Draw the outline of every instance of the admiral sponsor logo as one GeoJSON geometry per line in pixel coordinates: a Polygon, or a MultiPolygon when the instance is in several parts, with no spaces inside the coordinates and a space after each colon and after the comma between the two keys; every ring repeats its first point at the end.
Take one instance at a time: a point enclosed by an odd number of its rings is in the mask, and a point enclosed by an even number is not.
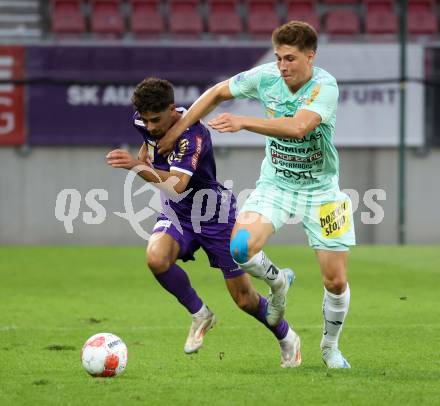
{"type": "Polygon", "coordinates": [[[300,148],[292,146],[285,146],[276,142],[277,141],[271,141],[270,146],[270,147],[276,149],[274,150],[290,153],[296,153],[305,154],[313,152],[317,152],[321,150],[316,146],[318,145],[313,145],[309,147],[305,148],[300,148]]]}
{"type": "Polygon", "coordinates": [[[299,171],[300,172],[293,171],[286,169],[281,169],[277,168],[276,171],[276,175],[280,174],[286,178],[290,179],[299,180],[304,180],[308,179],[319,180],[315,177],[314,177],[311,170],[299,171]]]}
{"type": "Polygon", "coordinates": [[[202,139],[200,136],[196,136],[196,150],[191,160],[191,167],[195,170],[197,167],[198,162],[200,155],[202,147],[202,139]]]}

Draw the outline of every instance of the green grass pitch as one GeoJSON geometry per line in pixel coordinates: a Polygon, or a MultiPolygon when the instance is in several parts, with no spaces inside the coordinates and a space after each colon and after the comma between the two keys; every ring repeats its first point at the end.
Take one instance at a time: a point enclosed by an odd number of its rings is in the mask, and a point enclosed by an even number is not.
{"type": "MultiPolygon", "coordinates": [[[[440,247],[357,247],[351,252],[349,274],[352,296],[351,307],[341,338],[341,348],[352,366],[352,370],[326,370],[320,358],[322,284],[313,251],[304,247],[267,247],[267,253],[280,266],[291,266],[296,270],[297,280],[289,295],[287,318],[301,336],[303,363],[299,369],[280,369],[278,344],[269,331],[235,307],[227,292],[220,272],[209,268],[205,254],[198,255],[198,260],[184,265],[200,295],[217,314],[218,323],[206,337],[204,347],[197,355],[187,356],[182,352],[190,320],[189,316],[170,294],[163,291],[146,269],[143,248],[17,247],[0,247],[0,405],[61,405],[118,405],[129,404],[160,405],[229,405],[334,404],[367,405],[440,404],[440,247]],[[127,344],[129,351],[128,367],[124,374],[114,379],[92,378],[83,371],[80,361],[80,350],[85,340],[94,333],[107,331],[119,335],[127,344]]],[[[265,294],[266,288],[259,280],[256,287],[265,294]]]]}

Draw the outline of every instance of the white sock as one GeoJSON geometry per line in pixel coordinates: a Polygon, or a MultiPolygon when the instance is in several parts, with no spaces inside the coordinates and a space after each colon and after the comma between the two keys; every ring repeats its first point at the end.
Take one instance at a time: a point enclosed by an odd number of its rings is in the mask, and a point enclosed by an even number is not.
{"type": "Polygon", "coordinates": [[[192,314],[192,317],[207,317],[209,315],[209,311],[206,305],[204,304],[203,304],[199,311],[195,312],[197,313],[192,314]]]}
{"type": "Polygon", "coordinates": [[[283,339],[279,340],[278,340],[281,346],[283,347],[293,341],[295,334],[293,330],[289,327],[288,331],[286,335],[283,339]]]}
{"type": "Polygon", "coordinates": [[[280,271],[264,253],[265,252],[261,251],[256,254],[247,262],[239,265],[244,271],[257,278],[262,279],[274,290],[279,289],[282,285],[284,280],[282,275],[280,271]]]}
{"type": "Polygon", "coordinates": [[[340,333],[347,313],[348,313],[350,298],[350,289],[348,283],[346,289],[342,294],[338,295],[331,293],[324,288],[323,308],[324,324],[323,336],[321,342],[321,348],[328,347],[337,348],[340,333]]]}

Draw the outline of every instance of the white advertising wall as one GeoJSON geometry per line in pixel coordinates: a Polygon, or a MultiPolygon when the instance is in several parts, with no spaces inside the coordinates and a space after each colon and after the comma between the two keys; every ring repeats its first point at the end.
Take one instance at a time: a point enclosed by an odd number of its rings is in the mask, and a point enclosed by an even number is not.
{"type": "MultiPolygon", "coordinates": [[[[350,81],[390,80],[390,83],[360,84],[339,84],[340,94],[335,139],[335,143],[339,146],[380,147],[397,146],[399,142],[399,116],[400,84],[395,82],[399,77],[399,44],[324,44],[319,46],[315,64],[331,73],[339,82],[350,81]]],[[[411,146],[421,146],[424,142],[424,93],[423,84],[410,82],[407,86],[406,107],[406,145],[411,146]]],[[[230,112],[241,115],[249,115],[263,117],[263,109],[258,102],[246,100],[233,100],[220,106],[207,119],[223,112],[230,112]]],[[[215,134],[213,140],[215,145],[264,145],[264,137],[243,131],[233,134],[215,134]]],[[[407,76],[412,79],[424,79],[424,50],[422,45],[409,45],[407,51],[407,76]]],[[[258,61],[256,65],[274,61],[273,49],[268,49],[267,53],[258,61]]]]}

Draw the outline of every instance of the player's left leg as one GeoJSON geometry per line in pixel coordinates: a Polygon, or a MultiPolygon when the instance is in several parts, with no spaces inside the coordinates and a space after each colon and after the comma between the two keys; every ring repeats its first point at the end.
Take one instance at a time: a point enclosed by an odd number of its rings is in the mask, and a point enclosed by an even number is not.
{"type": "Polygon", "coordinates": [[[236,263],[245,271],[252,276],[263,280],[270,288],[269,305],[267,309],[266,319],[270,325],[276,326],[284,316],[287,301],[286,299],[287,293],[294,280],[294,272],[290,269],[279,269],[268,257],[262,249],[269,238],[274,232],[275,228],[272,220],[264,215],[255,211],[243,211],[239,214],[231,234],[230,253],[236,263]]]}
{"type": "Polygon", "coordinates": [[[190,354],[198,351],[202,346],[205,333],[211,329],[215,323],[215,316],[200,298],[195,290],[192,286],[189,278],[185,271],[179,266],[175,262],[177,258],[188,259],[193,258],[193,254],[197,247],[192,244],[192,235],[185,226],[183,235],[177,231],[170,221],[163,220],[159,220],[148,243],[147,252],[147,262],[148,266],[161,286],[174,296],[192,315],[192,323],[184,347],[184,352],[190,354]]]}
{"type": "MultiPolygon", "coordinates": [[[[263,324],[273,333],[279,342],[281,353],[281,368],[298,367],[301,363],[300,340],[298,336],[283,318],[277,326],[271,326],[267,323],[266,316],[267,300],[259,294],[252,285],[248,274],[242,274],[239,276],[225,279],[227,287],[231,296],[239,308],[251,315],[263,324]]],[[[229,274],[225,273],[225,276],[229,274]]]]}
{"type": "Polygon", "coordinates": [[[350,298],[350,289],[347,280],[347,267],[348,251],[337,251],[317,249],[315,251],[321,270],[324,286],[323,310],[324,324],[324,329],[321,344],[321,348],[324,362],[330,368],[350,368],[349,364],[342,355],[338,347],[339,337],[349,308],[350,298]]]}
{"type": "Polygon", "coordinates": [[[270,325],[276,326],[283,318],[287,302],[287,294],[295,279],[294,271],[289,268],[280,269],[266,254],[263,249],[268,239],[282,227],[291,217],[294,213],[295,199],[294,194],[277,187],[273,178],[262,174],[255,189],[247,199],[238,216],[231,235],[230,252],[235,262],[239,264],[241,268],[252,276],[263,280],[270,288],[266,318],[270,325]]]}

